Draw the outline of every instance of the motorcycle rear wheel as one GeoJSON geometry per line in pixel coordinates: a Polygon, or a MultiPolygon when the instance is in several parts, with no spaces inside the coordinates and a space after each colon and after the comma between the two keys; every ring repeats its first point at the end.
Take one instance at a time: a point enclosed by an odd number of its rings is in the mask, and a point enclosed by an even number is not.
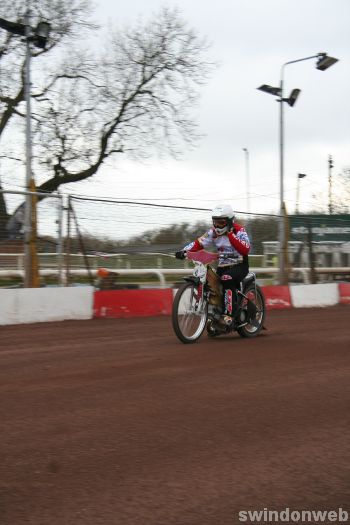
{"type": "Polygon", "coordinates": [[[237,328],[237,331],[240,336],[246,338],[251,338],[255,337],[260,333],[263,328],[265,317],[266,312],[265,305],[265,300],[262,291],[258,285],[252,283],[247,286],[243,293],[253,302],[257,309],[254,319],[248,320],[247,324],[237,328]]]}
{"type": "Polygon", "coordinates": [[[206,326],[208,315],[208,303],[206,298],[198,286],[193,282],[186,282],[180,287],[175,296],[173,304],[172,315],[172,322],[174,331],[179,340],[185,344],[195,343],[201,336],[206,326]]]}

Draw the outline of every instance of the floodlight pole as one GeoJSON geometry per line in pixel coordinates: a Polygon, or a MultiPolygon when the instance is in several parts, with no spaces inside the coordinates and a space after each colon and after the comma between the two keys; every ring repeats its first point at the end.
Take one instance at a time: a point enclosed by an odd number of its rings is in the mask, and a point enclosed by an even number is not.
{"type": "Polygon", "coordinates": [[[280,102],[279,142],[280,172],[280,210],[279,233],[279,244],[280,248],[279,265],[279,284],[287,284],[288,278],[286,270],[287,252],[286,227],[285,222],[286,209],[284,199],[284,150],[285,146],[284,139],[284,106],[283,102],[289,102],[284,96],[284,71],[286,66],[295,63],[312,59],[319,58],[321,54],[317,54],[311,56],[287,62],[282,65],[280,77],[280,97],[277,102],[280,102]]]}
{"type": "Polygon", "coordinates": [[[25,133],[26,141],[26,190],[24,228],[24,253],[25,257],[24,270],[24,286],[29,287],[37,285],[34,278],[33,267],[34,255],[32,249],[32,224],[36,222],[33,214],[36,210],[33,195],[29,193],[35,189],[34,180],[32,176],[32,151],[31,128],[31,86],[30,73],[31,51],[31,41],[37,47],[43,49],[45,48],[50,29],[50,24],[45,21],[39,22],[35,31],[32,31],[30,24],[30,0],[27,0],[27,6],[24,24],[10,21],[0,18],[0,27],[11,33],[25,37],[26,44],[25,65],[24,94],[26,105],[26,129],[25,133]]]}
{"type": "Polygon", "coordinates": [[[25,62],[25,90],[26,112],[26,189],[27,191],[26,198],[24,228],[24,250],[25,258],[24,287],[31,287],[32,283],[32,270],[33,266],[31,246],[32,226],[32,196],[30,193],[32,185],[31,183],[32,177],[32,152],[31,129],[31,82],[30,75],[31,49],[30,38],[31,34],[30,21],[30,17],[29,6],[25,16],[26,55],[25,62]]]}
{"type": "Polygon", "coordinates": [[[245,156],[245,160],[246,178],[246,185],[247,205],[247,211],[249,215],[251,211],[250,206],[250,177],[249,154],[249,150],[246,148],[242,148],[244,152],[245,156]]]}
{"type": "Polygon", "coordinates": [[[338,59],[327,55],[327,53],[318,53],[318,54],[287,62],[283,64],[281,70],[279,88],[264,84],[257,88],[262,91],[280,97],[276,100],[280,102],[279,135],[280,180],[280,210],[279,233],[279,246],[280,250],[279,265],[279,280],[280,284],[287,284],[288,278],[286,274],[287,249],[286,234],[286,209],[284,199],[284,113],[283,102],[287,102],[291,106],[293,106],[300,92],[300,89],[293,89],[288,99],[284,97],[284,70],[286,66],[295,63],[312,59],[317,58],[316,68],[322,71],[326,70],[338,61],[338,59]]]}

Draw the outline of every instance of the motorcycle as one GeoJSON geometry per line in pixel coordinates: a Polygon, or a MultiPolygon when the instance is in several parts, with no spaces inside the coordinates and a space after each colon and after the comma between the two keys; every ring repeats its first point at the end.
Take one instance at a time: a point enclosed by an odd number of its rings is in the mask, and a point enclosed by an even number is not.
{"type": "Polygon", "coordinates": [[[212,264],[218,258],[217,254],[201,250],[197,252],[188,252],[186,257],[194,263],[194,269],[192,275],[184,278],[185,282],[178,290],[174,298],[172,313],[172,321],[174,332],[181,342],[187,344],[196,342],[201,336],[205,329],[209,337],[215,337],[232,332],[237,332],[241,337],[248,338],[256,337],[264,328],[265,312],[265,300],[261,289],[257,283],[255,274],[251,272],[244,278],[239,289],[237,289],[236,308],[234,319],[230,325],[224,326],[219,322],[222,315],[222,302],[223,292],[221,283],[212,264]]]}

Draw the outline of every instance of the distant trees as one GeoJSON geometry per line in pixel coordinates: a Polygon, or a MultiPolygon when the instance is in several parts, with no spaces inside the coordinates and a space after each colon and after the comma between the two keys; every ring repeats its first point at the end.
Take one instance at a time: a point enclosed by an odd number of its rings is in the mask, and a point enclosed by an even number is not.
{"type": "Polygon", "coordinates": [[[249,235],[251,239],[252,248],[251,253],[254,254],[263,254],[263,242],[278,241],[278,217],[272,216],[257,216],[249,220],[247,227],[249,235]]]}
{"type": "Polygon", "coordinates": [[[350,167],[346,167],[337,175],[333,177],[333,191],[332,206],[335,213],[350,213],[350,167]]]}
{"type": "MultiPolygon", "coordinates": [[[[138,247],[141,252],[143,247],[153,247],[157,250],[161,250],[161,246],[172,248],[176,247],[180,248],[194,240],[210,228],[211,222],[199,221],[195,223],[184,223],[174,224],[155,230],[150,230],[121,242],[114,243],[109,240],[97,240],[92,237],[88,238],[84,238],[84,244],[93,250],[101,250],[112,251],[124,247],[138,247]]],[[[270,217],[257,217],[249,221],[248,229],[252,242],[252,253],[259,254],[263,253],[263,241],[278,241],[278,222],[277,217],[270,217]]]]}
{"type": "Polygon", "coordinates": [[[307,211],[308,214],[321,214],[319,213],[329,214],[329,210],[331,210],[333,215],[350,213],[350,166],[346,166],[336,173],[335,169],[331,177],[331,186],[327,185],[322,189],[315,185],[315,191],[313,194],[314,203],[307,211]]]}
{"type": "Polygon", "coordinates": [[[172,245],[180,247],[194,240],[208,229],[209,223],[203,221],[199,221],[191,224],[187,223],[183,223],[175,224],[156,230],[145,231],[142,235],[133,237],[126,242],[131,245],[172,245]]]}
{"type": "MultiPolygon", "coordinates": [[[[156,229],[147,231],[135,236],[122,240],[117,240],[99,235],[88,234],[80,227],[79,220],[72,223],[72,236],[69,243],[71,253],[77,253],[83,250],[88,253],[99,252],[110,253],[135,251],[174,252],[197,238],[211,227],[211,222],[199,221],[195,223],[179,223],[156,229]]],[[[251,221],[247,226],[252,242],[252,253],[257,254],[263,254],[263,241],[278,241],[278,228],[277,217],[272,216],[270,217],[257,217],[251,221]]],[[[56,243],[54,239],[47,236],[42,239],[42,246],[56,243]]],[[[67,239],[65,239],[65,245],[67,245],[67,239]]]]}

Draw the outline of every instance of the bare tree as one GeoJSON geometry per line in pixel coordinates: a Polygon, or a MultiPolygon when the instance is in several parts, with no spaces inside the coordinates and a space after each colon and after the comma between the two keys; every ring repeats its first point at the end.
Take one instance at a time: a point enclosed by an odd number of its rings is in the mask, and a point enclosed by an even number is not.
{"type": "MultiPolygon", "coordinates": [[[[95,27],[87,21],[91,11],[91,0],[31,0],[31,14],[30,23],[34,28],[40,20],[49,20],[52,25],[49,44],[45,49],[33,48],[32,53],[34,60],[39,59],[44,62],[46,55],[52,55],[65,46],[71,46],[73,41],[87,29],[95,27]]],[[[25,48],[22,37],[0,28],[0,138],[14,116],[23,116],[21,105],[24,99],[25,48]]],[[[0,7],[0,16],[11,22],[24,23],[24,18],[28,3],[24,0],[2,0],[0,7]]],[[[40,88],[41,96],[52,87],[54,79],[41,74],[42,80],[40,88]]],[[[33,87],[33,96],[38,97],[37,86],[33,87]]],[[[59,76],[62,72],[57,71],[55,76],[59,76]]]]}
{"type": "Polygon", "coordinates": [[[336,213],[350,213],[350,167],[345,167],[338,175],[334,177],[334,195],[333,199],[334,203],[334,208],[336,213]]]}
{"type": "Polygon", "coordinates": [[[334,215],[335,214],[350,214],[350,167],[345,165],[340,172],[334,172],[331,181],[331,188],[328,184],[322,189],[314,192],[312,196],[314,202],[310,206],[306,214],[328,214],[329,212],[330,204],[334,215]]]}
{"type": "MultiPolygon", "coordinates": [[[[55,75],[47,76],[42,72],[47,70],[48,66],[61,51],[72,45],[76,38],[96,27],[88,21],[91,13],[91,0],[31,0],[31,26],[35,27],[40,20],[49,20],[52,25],[49,44],[46,49],[33,49],[32,54],[35,65],[41,70],[39,84],[34,77],[32,89],[34,99],[38,101],[37,106],[44,98],[46,92],[52,90],[56,80],[66,71],[58,68],[56,59],[56,68],[55,75]]],[[[25,113],[24,100],[25,45],[21,36],[0,28],[0,148],[1,170],[7,158],[15,162],[14,171],[18,172],[18,162],[23,163],[23,153],[17,146],[19,141],[12,139],[22,132],[23,118],[25,113]],[[11,136],[11,140],[5,141],[7,135],[11,136]]],[[[23,24],[28,2],[24,0],[2,0],[0,6],[0,18],[10,23],[18,23],[23,24]]],[[[0,230],[4,232],[4,225],[8,217],[4,196],[0,192],[0,230]]],[[[4,180],[0,180],[0,189],[4,184],[4,180]]]]}
{"type": "MultiPolygon", "coordinates": [[[[69,58],[61,63],[57,71],[46,77],[42,74],[33,91],[33,109],[35,166],[36,174],[43,180],[38,189],[45,192],[55,191],[60,185],[87,179],[96,173],[107,158],[123,153],[137,159],[152,155],[156,150],[179,155],[185,146],[193,145],[198,137],[193,111],[198,95],[198,87],[206,80],[212,65],[205,60],[207,45],[181,18],[176,10],[163,9],[148,22],[123,31],[114,32],[99,55],[70,49],[69,58]]],[[[7,104],[7,109],[11,107],[12,115],[19,112],[17,98],[23,99],[23,94],[15,94],[7,104]]]]}
{"type": "Polygon", "coordinates": [[[80,53],[70,55],[68,71],[56,82],[55,90],[44,95],[45,103],[37,120],[37,129],[39,140],[37,147],[38,156],[45,165],[46,173],[52,173],[39,187],[40,191],[51,192],[63,184],[84,180],[95,174],[107,158],[122,154],[137,159],[151,156],[156,151],[167,152],[175,156],[179,155],[185,146],[195,144],[198,137],[193,111],[198,95],[198,88],[206,79],[211,67],[205,60],[206,44],[181,19],[176,11],[164,9],[147,23],[138,25],[134,28],[113,33],[103,53],[98,57],[80,53]]]}
{"type": "MultiPolygon", "coordinates": [[[[146,23],[138,22],[135,27],[113,32],[102,51],[83,51],[71,46],[66,56],[55,68],[47,66],[46,70],[36,77],[36,85],[32,87],[34,144],[34,167],[36,180],[41,180],[37,190],[44,192],[53,192],[62,185],[87,179],[96,173],[107,159],[123,154],[135,159],[148,157],[157,152],[170,154],[176,157],[187,147],[195,146],[198,136],[194,111],[199,93],[199,87],[207,80],[213,65],[206,59],[208,46],[182,19],[177,10],[162,9],[146,23]]],[[[5,114],[21,116],[20,102],[23,98],[23,51],[16,46],[18,90],[10,96],[6,93],[16,81],[13,77],[7,88],[1,87],[2,119],[7,120],[5,114]]],[[[57,42],[63,46],[64,21],[67,17],[67,30],[74,34],[71,13],[62,14],[62,27],[57,31],[57,42]]],[[[65,1],[37,0],[39,5],[60,7],[65,1]]],[[[87,9],[87,2],[70,0],[66,7],[75,4],[75,8],[87,9]]],[[[7,41],[12,41],[12,36],[6,35],[7,41]]]]}

